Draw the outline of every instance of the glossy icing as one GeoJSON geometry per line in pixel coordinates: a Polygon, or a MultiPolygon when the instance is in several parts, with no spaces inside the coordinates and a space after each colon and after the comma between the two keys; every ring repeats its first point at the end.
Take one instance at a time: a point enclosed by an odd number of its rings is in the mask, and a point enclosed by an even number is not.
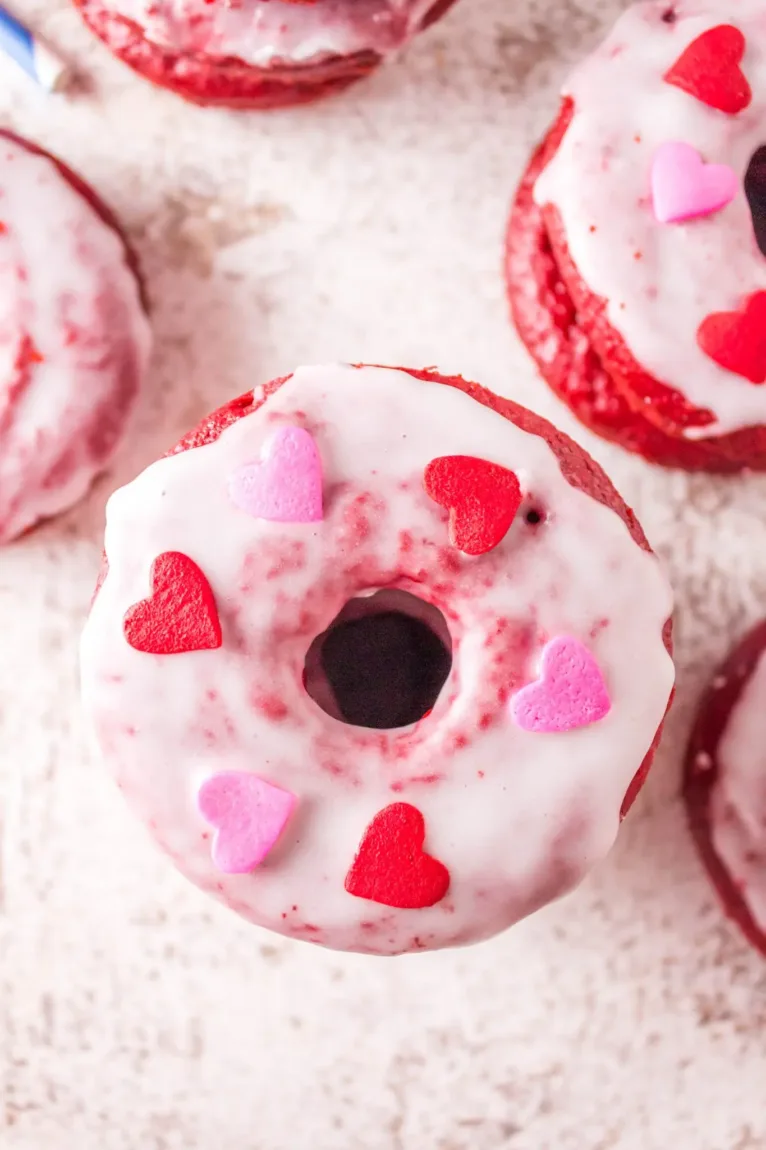
{"type": "Polygon", "coordinates": [[[706,437],[766,423],[766,390],[719,366],[697,345],[696,332],[708,314],[737,310],[745,296],[766,288],[766,259],[758,248],[743,181],[754,152],[766,142],[766,10],[761,0],[652,0],[632,6],[621,18],[604,44],[575,71],[564,92],[574,100],[575,114],[556,155],[540,177],[534,190],[537,203],[553,203],[561,214],[574,264],[590,290],[608,301],[607,317],[636,359],[654,377],[680,391],[692,404],[715,414],[716,424],[686,431],[685,435],[706,437]],[[729,165],[739,177],[739,190],[733,201],[716,213],[684,223],[661,224],[653,213],[650,181],[653,159],[660,147],[672,141],[692,145],[708,163],[729,165]],[[724,23],[734,24],[747,37],[742,67],[754,94],[749,107],[735,115],[723,114],[662,79],[690,43],[707,30],[724,23]],[[671,8],[676,21],[662,20],[671,8]]]}
{"type": "Polygon", "coordinates": [[[655,558],[636,544],[619,515],[568,483],[550,446],[456,389],[390,369],[329,366],[300,369],[256,411],[228,427],[216,442],[158,461],[108,502],[105,546],[110,569],[95,602],[82,643],[83,696],[102,754],[130,803],[187,876],[256,924],[336,948],[384,954],[473,942],[489,936],[574,887],[615,841],[623,798],[663,719],[673,681],[673,668],[661,635],[672,606],[670,590],[655,558]],[[350,600],[383,588],[399,588],[439,607],[450,629],[453,669],[430,715],[408,728],[374,730],[343,724],[317,707],[301,682],[307,649],[350,600]],[[364,832],[378,812],[398,800],[413,805],[426,819],[426,850],[448,868],[452,880],[446,897],[426,910],[397,910],[349,895],[343,884],[364,832]],[[297,796],[296,810],[274,850],[252,875],[228,876],[216,870],[194,798],[203,779],[225,770],[250,771],[297,796]],[[147,594],[152,561],[167,549],[184,552],[204,570],[215,596],[224,637],[220,650],[162,657],[131,650],[122,633],[124,613],[147,594]],[[503,542],[481,557],[464,556],[448,544],[447,513],[424,491],[423,474],[431,459],[444,454],[471,454],[514,470],[525,500],[503,542]],[[593,651],[608,686],[612,709],[602,721],[562,735],[531,733],[514,726],[507,698],[537,676],[543,644],[558,634],[572,635],[593,651]],[[254,519],[230,502],[230,474],[258,459],[277,428],[297,425],[312,432],[323,464],[325,505],[321,523],[277,523],[254,519]],[[544,517],[534,526],[525,517],[531,507],[544,517]]]}
{"type": "Polygon", "coordinates": [[[104,0],[104,7],[137,23],[153,43],[178,51],[220,57],[231,56],[255,66],[267,66],[278,61],[297,64],[315,62],[329,56],[344,56],[370,51],[383,56],[398,49],[416,33],[435,0],[318,0],[317,4],[292,3],[287,0],[240,0],[236,3],[208,2],[204,0],[104,0]]]}
{"type": "Polygon", "coordinates": [[[32,153],[18,141],[0,135],[0,518],[0,543],[13,538],[38,521],[64,510],[82,496],[113,453],[136,398],[149,349],[150,335],[135,273],[128,267],[124,243],[115,230],[102,220],[88,200],[71,186],[50,158],[32,153]]]}
{"type": "Polygon", "coordinates": [[[766,933],[766,654],[762,654],[732,712],[717,748],[717,774],[710,801],[711,835],[714,849],[736,884],[758,927],[766,933]]]}

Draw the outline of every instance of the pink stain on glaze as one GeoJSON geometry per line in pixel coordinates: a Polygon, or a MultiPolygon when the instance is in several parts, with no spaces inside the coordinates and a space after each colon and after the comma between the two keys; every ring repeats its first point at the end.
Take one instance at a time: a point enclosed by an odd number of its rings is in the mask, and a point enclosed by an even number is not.
{"type": "Polygon", "coordinates": [[[273,522],[294,523],[320,522],[323,518],[322,468],[320,456],[313,436],[303,428],[291,426],[279,429],[268,441],[260,462],[248,464],[236,470],[229,478],[229,494],[233,504],[251,516],[273,522]]]}
{"type": "Polygon", "coordinates": [[[590,725],[603,719],[611,710],[611,702],[604,679],[597,661],[584,645],[576,639],[562,635],[551,641],[543,649],[541,677],[515,694],[511,701],[511,716],[516,725],[526,731],[537,733],[559,733],[590,725]]]}
{"type": "Polygon", "coordinates": [[[254,870],[265,858],[274,846],[283,830],[297,802],[296,796],[250,773],[230,771],[216,774],[204,781],[197,794],[197,806],[201,815],[216,831],[211,852],[214,863],[224,874],[246,874],[254,870]]]}
{"type": "Polygon", "coordinates": [[[659,147],[654,155],[651,174],[654,215],[660,223],[676,223],[712,214],[726,206],[736,197],[740,184],[736,173],[730,166],[719,164],[706,164],[699,152],[689,144],[681,142],[669,142],[659,147]]]}

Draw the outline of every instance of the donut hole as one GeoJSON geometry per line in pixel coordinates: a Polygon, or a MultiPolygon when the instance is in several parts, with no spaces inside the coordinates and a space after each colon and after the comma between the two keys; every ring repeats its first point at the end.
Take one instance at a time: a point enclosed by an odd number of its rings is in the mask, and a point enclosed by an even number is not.
{"type": "Polygon", "coordinates": [[[303,687],[320,708],[335,718],[350,725],[379,729],[390,729],[407,726],[423,718],[434,706],[452,667],[451,639],[446,621],[439,609],[407,592],[393,589],[349,601],[326,630],[313,641],[305,659],[303,687]]]}
{"type": "Polygon", "coordinates": [[[662,22],[671,25],[676,24],[678,17],[675,6],[669,6],[663,13],[661,17],[662,22]]]}
{"type": "Polygon", "coordinates": [[[526,524],[532,527],[540,525],[545,520],[545,514],[540,508],[532,506],[524,514],[524,519],[526,524]]]}
{"type": "Polygon", "coordinates": [[[755,152],[748,167],[745,177],[745,191],[751,212],[756,240],[761,253],[766,255],[766,144],[755,152]]]}

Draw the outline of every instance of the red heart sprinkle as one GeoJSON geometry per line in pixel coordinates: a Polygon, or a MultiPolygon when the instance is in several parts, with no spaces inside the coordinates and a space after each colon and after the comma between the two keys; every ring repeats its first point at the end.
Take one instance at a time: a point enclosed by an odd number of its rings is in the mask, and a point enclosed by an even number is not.
{"type": "Polygon", "coordinates": [[[450,884],[450,873],[443,864],[424,852],[425,821],[419,810],[407,803],[395,803],[381,810],[367,827],[355,858],[345,880],[345,889],[352,895],[388,906],[404,909],[415,909],[433,906],[445,896],[450,884]]]}
{"type": "Polygon", "coordinates": [[[476,556],[488,552],[500,543],[509,529],[519,508],[522,496],[518,479],[513,472],[501,466],[478,458],[465,456],[446,456],[432,460],[424,471],[424,484],[426,492],[435,502],[449,510],[449,535],[451,543],[464,554],[476,556]]]}
{"type": "Polygon", "coordinates": [[[692,42],[664,76],[665,81],[681,89],[710,107],[732,115],[739,113],[748,107],[752,100],[752,93],[749,83],[740,66],[747,46],[745,37],[737,27],[730,25],[718,25],[702,34],[692,42]]]}
{"type": "Polygon", "coordinates": [[[198,566],[187,556],[179,552],[166,552],[157,557],[152,566],[151,576],[152,596],[132,606],[126,613],[122,624],[128,645],[139,651],[156,654],[172,654],[219,648],[222,644],[222,634],[215,601],[209,582],[198,566]]]}
{"type": "Polygon", "coordinates": [[[750,296],[738,311],[710,314],[698,328],[697,341],[704,353],[725,369],[756,384],[766,383],[766,291],[760,291],[750,296]]]}

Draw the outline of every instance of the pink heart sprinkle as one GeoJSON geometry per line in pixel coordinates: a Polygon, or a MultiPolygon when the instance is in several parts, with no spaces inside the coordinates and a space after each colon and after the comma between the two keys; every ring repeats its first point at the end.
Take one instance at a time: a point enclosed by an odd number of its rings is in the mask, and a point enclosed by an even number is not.
{"type": "Polygon", "coordinates": [[[197,794],[197,807],[204,820],[217,829],[212,846],[212,859],[220,871],[227,874],[243,874],[252,872],[264,859],[278,840],[297,802],[294,795],[267,782],[253,773],[229,771],[215,774],[203,782],[197,794]]]}
{"type": "Polygon", "coordinates": [[[671,142],[660,146],[654,154],[651,176],[654,213],[660,223],[680,222],[716,212],[731,202],[738,193],[740,183],[735,171],[727,165],[705,163],[698,151],[690,145],[682,142],[671,142]]]}
{"type": "Polygon", "coordinates": [[[574,638],[563,636],[551,640],[542,651],[541,678],[521,689],[511,700],[511,714],[515,724],[526,731],[541,733],[565,732],[597,722],[605,717],[611,709],[611,703],[603,676],[596,660],[584,645],[574,638]]]}
{"type": "Polygon", "coordinates": [[[322,468],[317,446],[311,434],[303,428],[290,426],[279,429],[267,442],[261,461],[245,465],[234,472],[229,479],[229,493],[233,504],[253,517],[275,522],[302,523],[321,521],[323,517],[322,468]]]}

